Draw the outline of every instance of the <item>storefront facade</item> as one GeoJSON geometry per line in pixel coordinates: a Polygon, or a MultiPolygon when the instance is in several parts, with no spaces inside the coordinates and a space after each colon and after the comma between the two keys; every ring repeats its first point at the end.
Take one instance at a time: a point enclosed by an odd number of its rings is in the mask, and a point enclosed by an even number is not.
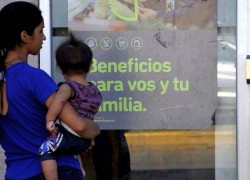
{"type": "MultiPolygon", "coordinates": [[[[86,43],[98,43],[92,48],[96,61],[96,72],[89,76],[101,87],[104,98],[111,100],[106,102],[96,120],[105,131],[119,132],[122,130],[125,134],[130,156],[131,179],[185,179],[246,180],[250,179],[249,169],[250,149],[249,90],[249,85],[247,84],[246,57],[250,52],[250,44],[249,31],[250,17],[249,13],[250,3],[246,0],[237,1],[217,0],[188,0],[184,1],[172,0],[161,0],[156,3],[162,3],[167,10],[173,12],[172,16],[165,21],[166,25],[158,22],[152,27],[146,23],[139,26],[132,15],[124,18],[121,14],[122,10],[116,11],[117,7],[110,8],[112,13],[124,21],[126,26],[117,25],[109,26],[102,26],[106,21],[97,21],[97,26],[93,24],[93,20],[86,18],[85,25],[70,20],[76,17],[70,13],[71,9],[81,8],[81,15],[89,14],[86,10],[92,11],[92,5],[98,0],[85,0],[82,5],[80,0],[44,0],[40,1],[31,1],[38,3],[43,13],[45,24],[45,33],[47,38],[39,57],[32,57],[34,65],[43,69],[53,77],[57,83],[63,80],[58,71],[55,64],[54,53],[58,44],[64,40],[69,30],[84,39],[86,43]],[[131,62],[141,67],[147,66],[147,72],[140,72],[140,68],[131,72],[126,68],[131,62]],[[113,66],[122,67],[118,72],[104,71],[104,66],[109,66],[108,62],[114,62],[113,66]],[[113,86],[108,87],[101,84],[100,78],[113,86]],[[116,102],[117,97],[117,109],[109,104],[116,102]],[[197,14],[188,13],[189,8],[197,14]],[[107,46],[112,40],[113,46],[107,46]],[[197,3],[199,10],[195,9],[197,3]],[[183,13],[184,17],[178,18],[183,13]],[[135,86],[135,80],[139,85],[135,86]],[[167,85],[173,83],[173,87],[167,85]],[[127,107],[123,104],[127,101],[127,107]],[[140,46],[136,43],[144,44],[140,46]]],[[[148,2],[143,2],[145,7],[148,2]]]]}

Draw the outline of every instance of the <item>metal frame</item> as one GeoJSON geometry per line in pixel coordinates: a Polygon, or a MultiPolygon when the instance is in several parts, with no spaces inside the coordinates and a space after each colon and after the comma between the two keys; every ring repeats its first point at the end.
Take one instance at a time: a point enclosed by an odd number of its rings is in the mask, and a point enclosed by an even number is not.
{"type": "Polygon", "coordinates": [[[250,120],[249,115],[250,109],[249,105],[250,101],[249,97],[250,87],[246,83],[246,55],[250,53],[249,45],[250,45],[249,33],[250,16],[248,12],[250,8],[250,1],[246,0],[238,0],[237,3],[237,148],[238,170],[238,180],[250,180],[249,172],[250,164],[249,166],[250,154],[249,148],[250,146],[250,120]]]}
{"type": "Polygon", "coordinates": [[[44,41],[43,48],[41,49],[40,56],[40,68],[44,70],[50,75],[51,75],[51,38],[52,37],[51,30],[51,21],[50,0],[40,0],[39,2],[39,6],[42,11],[43,16],[45,24],[44,33],[46,36],[46,41],[44,41]]]}

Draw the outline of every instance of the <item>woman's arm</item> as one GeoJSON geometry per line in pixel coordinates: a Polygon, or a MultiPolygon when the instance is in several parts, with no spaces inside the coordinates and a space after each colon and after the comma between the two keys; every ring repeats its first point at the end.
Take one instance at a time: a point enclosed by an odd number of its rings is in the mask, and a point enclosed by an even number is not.
{"type": "MultiPolygon", "coordinates": [[[[76,112],[70,104],[71,103],[66,102],[61,111],[58,117],[62,121],[66,124],[73,130],[82,137],[90,139],[94,139],[99,133],[100,135],[100,129],[98,125],[90,119],[82,117],[76,112]]],[[[49,108],[56,94],[56,92],[55,92],[48,98],[46,102],[46,106],[49,108]]]]}

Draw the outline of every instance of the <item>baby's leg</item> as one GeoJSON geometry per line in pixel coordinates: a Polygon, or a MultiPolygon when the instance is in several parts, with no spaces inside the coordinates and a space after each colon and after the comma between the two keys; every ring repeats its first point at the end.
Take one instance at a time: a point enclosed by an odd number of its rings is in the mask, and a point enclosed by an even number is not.
{"type": "Polygon", "coordinates": [[[47,160],[41,161],[41,163],[42,169],[46,180],[58,180],[58,178],[57,165],[56,160],[49,159],[51,160],[47,160]]]}
{"type": "Polygon", "coordinates": [[[55,134],[53,134],[49,136],[41,146],[39,149],[38,155],[40,160],[43,173],[46,179],[47,180],[58,180],[57,164],[56,159],[56,155],[53,153],[57,150],[58,144],[58,136],[55,134]]]}

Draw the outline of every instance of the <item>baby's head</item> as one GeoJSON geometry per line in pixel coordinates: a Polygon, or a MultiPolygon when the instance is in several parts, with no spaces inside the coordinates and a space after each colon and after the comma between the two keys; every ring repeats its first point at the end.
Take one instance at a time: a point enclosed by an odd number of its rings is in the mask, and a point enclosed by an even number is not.
{"type": "Polygon", "coordinates": [[[76,39],[73,34],[70,34],[70,35],[69,39],[64,42],[57,48],[56,53],[56,57],[57,65],[60,69],[63,75],[64,74],[84,74],[89,72],[90,71],[93,57],[93,55],[92,51],[89,46],[79,39],[76,39]]]}

